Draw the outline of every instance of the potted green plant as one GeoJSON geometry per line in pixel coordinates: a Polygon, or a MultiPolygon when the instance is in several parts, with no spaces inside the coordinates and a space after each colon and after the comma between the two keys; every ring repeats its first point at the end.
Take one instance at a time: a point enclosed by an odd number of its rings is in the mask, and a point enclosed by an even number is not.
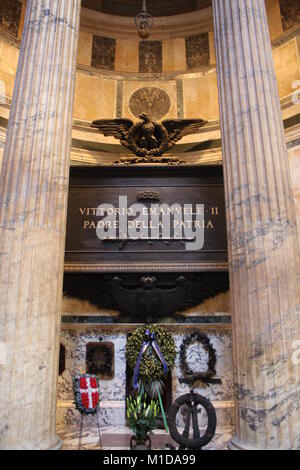
{"type": "Polygon", "coordinates": [[[163,379],[157,379],[152,381],[146,382],[140,380],[139,385],[139,390],[145,392],[151,399],[158,400],[160,406],[160,410],[157,417],[156,424],[156,428],[161,429],[166,429],[168,433],[169,431],[165,422],[166,418],[163,414],[162,410],[163,410],[162,398],[164,391],[165,387],[165,383],[163,379]]]}
{"type": "Polygon", "coordinates": [[[151,450],[151,440],[149,433],[156,428],[156,419],[159,412],[159,404],[157,400],[152,400],[150,402],[146,393],[141,393],[136,398],[131,395],[127,400],[127,416],[130,427],[134,435],[131,439],[130,444],[130,450],[151,450]]]}

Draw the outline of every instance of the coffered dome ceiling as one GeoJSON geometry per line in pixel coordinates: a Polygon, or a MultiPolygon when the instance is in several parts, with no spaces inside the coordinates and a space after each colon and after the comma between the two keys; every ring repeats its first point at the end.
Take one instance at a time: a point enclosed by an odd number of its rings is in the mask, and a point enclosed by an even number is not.
{"type": "MultiPolygon", "coordinates": [[[[211,0],[147,0],[147,10],[154,16],[169,16],[191,12],[207,7],[211,5],[211,0]]],[[[142,0],[83,0],[82,3],[83,7],[105,13],[121,16],[126,16],[133,17],[142,10],[142,0]]]]}

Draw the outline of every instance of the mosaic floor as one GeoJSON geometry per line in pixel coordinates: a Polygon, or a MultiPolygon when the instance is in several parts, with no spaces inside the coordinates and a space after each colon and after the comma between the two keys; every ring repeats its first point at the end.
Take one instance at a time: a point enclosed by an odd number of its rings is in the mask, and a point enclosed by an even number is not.
{"type": "MultiPolygon", "coordinates": [[[[108,427],[101,430],[101,446],[102,450],[128,450],[130,441],[132,435],[130,429],[126,427],[108,427]]],[[[78,450],[79,440],[79,427],[69,426],[68,428],[64,427],[58,427],[57,431],[63,442],[62,450],[78,450]]],[[[83,430],[81,450],[93,450],[100,449],[99,442],[99,437],[97,428],[88,426],[84,426],[83,430]]],[[[217,430],[215,437],[205,449],[206,450],[226,450],[228,441],[231,439],[233,431],[230,427],[217,430]]],[[[151,436],[152,446],[153,450],[157,449],[158,450],[166,449],[166,444],[172,444],[175,448],[176,444],[166,432],[161,430],[154,430],[151,436]]]]}

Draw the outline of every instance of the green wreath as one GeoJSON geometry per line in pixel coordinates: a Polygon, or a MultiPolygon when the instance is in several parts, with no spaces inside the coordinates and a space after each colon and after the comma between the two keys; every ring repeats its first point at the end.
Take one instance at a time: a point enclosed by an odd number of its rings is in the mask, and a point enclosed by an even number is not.
{"type": "MultiPolygon", "coordinates": [[[[161,327],[157,325],[149,325],[138,328],[128,339],[126,349],[126,354],[127,364],[133,372],[139,355],[139,353],[144,341],[147,341],[148,338],[145,332],[148,329],[151,333],[155,333],[157,343],[166,361],[169,371],[174,367],[176,355],[176,349],[174,340],[172,334],[161,327]]],[[[155,381],[164,379],[164,372],[162,364],[155,351],[153,351],[151,347],[148,347],[141,361],[139,377],[145,383],[150,383],[155,381]]]]}

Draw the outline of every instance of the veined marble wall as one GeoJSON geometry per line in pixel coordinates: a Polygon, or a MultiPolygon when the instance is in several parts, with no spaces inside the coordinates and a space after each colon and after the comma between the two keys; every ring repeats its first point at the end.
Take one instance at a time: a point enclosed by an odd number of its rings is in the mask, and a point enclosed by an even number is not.
{"type": "Polygon", "coordinates": [[[12,96],[13,90],[17,67],[19,56],[19,50],[12,44],[8,42],[5,37],[1,36],[0,32],[0,103],[3,104],[10,102],[12,96]]]}
{"type": "Polygon", "coordinates": [[[86,345],[90,342],[99,342],[99,337],[114,344],[114,380],[100,380],[101,394],[101,422],[102,426],[109,426],[125,424],[125,410],[126,378],[126,361],[125,357],[126,339],[126,334],[107,334],[103,335],[100,328],[84,328],[79,331],[75,329],[63,327],[61,334],[61,342],[65,347],[65,361],[66,369],[58,379],[58,397],[57,420],[58,424],[71,424],[80,421],[80,415],[72,404],[73,399],[72,376],[81,373],[86,373],[86,345]]]}
{"type": "MultiPolygon", "coordinates": [[[[139,55],[139,49],[144,47],[151,46],[151,36],[149,41],[139,42],[138,37],[134,38],[130,37],[130,42],[127,38],[119,37],[119,33],[118,28],[111,28],[110,39],[115,40],[116,52],[112,57],[112,70],[125,72],[150,72],[161,73],[179,71],[193,70],[214,64],[215,60],[212,21],[208,22],[206,31],[201,31],[197,34],[189,34],[185,32],[178,32],[178,37],[163,37],[163,39],[159,39],[159,33],[156,28],[155,42],[157,42],[155,50],[152,48],[153,53],[152,62],[155,61],[155,67],[151,71],[151,64],[146,70],[143,65],[144,55],[139,55]]],[[[291,27],[286,24],[294,26],[297,19],[297,15],[292,22],[291,17],[291,9],[289,4],[289,0],[266,0],[266,4],[271,38],[273,40],[282,35],[283,31],[291,27]]],[[[93,43],[98,41],[99,33],[90,32],[91,26],[89,23],[88,33],[83,23],[82,30],[82,36],[80,42],[79,59],[79,63],[83,65],[91,65],[91,58],[95,53],[95,47],[93,47],[93,43]],[[89,50],[89,59],[84,51],[89,50]]],[[[163,34],[168,27],[168,22],[161,29],[163,34]]],[[[297,9],[297,5],[293,10],[297,9]]]]}
{"type": "MultiPolygon", "coordinates": [[[[130,107],[131,96],[139,89],[152,87],[167,92],[172,108],[160,118],[194,118],[201,117],[207,119],[211,125],[219,125],[219,113],[216,68],[215,67],[213,37],[211,33],[188,38],[170,38],[163,41],[161,47],[157,47],[158,40],[146,43],[154,46],[143,52],[138,41],[118,39],[111,40],[106,38],[94,39],[92,34],[82,29],[78,59],[79,66],[77,74],[74,110],[74,121],[87,124],[98,118],[124,117],[136,119],[130,107]],[[207,38],[210,58],[207,65],[203,64],[202,52],[197,53],[197,49],[204,39],[207,38]],[[192,69],[192,60],[199,61],[199,67],[192,69]],[[113,62],[119,60],[121,64],[116,72],[113,62]],[[162,73],[157,73],[157,64],[162,64],[162,73]],[[186,56],[186,47],[190,52],[195,58],[186,56]],[[145,63],[138,63],[141,55],[145,63]],[[97,50],[92,54],[93,43],[97,50]],[[128,69],[133,63],[134,71],[128,69]]],[[[272,27],[278,29],[273,42],[273,52],[280,96],[283,100],[294,92],[294,84],[300,79],[300,27],[290,30],[283,35],[282,28],[278,28],[279,3],[269,2],[268,13],[272,27]]],[[[12,94],[19,53],[19,41],[11,36],[0,26],[0,99],[9,102],[12,94]]],[[[90,140],[98,140],[107,144],[117,144],[113,138],[101,136],[95,132],[90,135],[90,140]]],[[[192,142],[199,141],[199,136],[187,136],[183,142],[192,142]]]]}
{"type": "MultiPolygon", "coordinates": [[[[212,30],[189,36],[181,36],[179,31],[178,36],[141,42],[136,38],[121,38],[100,35],[84,29],[84,24],[81,29],[79,45],[78,60],[79,67],[77,75],[74,112],[74,120],[82,122],[89,122],[97,118],[120,117],[134,118],[129,105],[132,94],[141,87],[154,87],[166,91],[172,104],[172,109],[161,118],[191,118],[203,117],[211,122],[219,120],[218,98],[214,48],[214,39],[212,30]]],[[[293,93],[293,83],[300,79],[300,39],[298,15],[299,6],[288,0],[266,0],[269,23],[274,52],[274,58],[280,97],[285,97],[293,93]],[[291,29],[281,26],[289,21],[291,29]]],[[[3,94],[7,100],[11,99],[18,58],[18,40],[22,31],[25,7],[16,0],[12,0],[0,8],[0,99],[3,94]],[[10,16],[8,7],[15,3],[19,6],[10,16]],[[14,28],[15,34],[9,33],[9,28],[14,28]]],[[[108,143],[116,143],[115,139],[102,137],[101,141],[108,143]]],[[[195,141],[196,136],[185,138],[185,142],[195,141]]]]}
{"type": "MultiPolygon", "coordinates": [[[[108,341],[114,343],[115,353],[114,361],[115,375],[112,380],[100,380],[101,395],[100,416],[101,426],[125,425],[126,364],[125,350],[126,352],[127,331],[123,331],[119,325],[103,326],[66,325],[62,326],[61,342],[65,347],[65,361],[66,369],[58,379],[57,424],[73,424],[79,422],[81,416],[73,404],[72,375],[86,372],[86,346],[88,342],[108,341]]],[[[217,329],[209,326],[174,326],[178,332],[174,337],[178,352],[174,369],[172,375],[172,388],[173,400],[181,395],[189,392],[189,385],[181,384],[179,380],[182,376],[179,361],[179,350],[184,337],[200,329],[208,335],[217,354],[217,377],[221,378],[223,384],[197,387],[194,390],[212,400],[217,409],[218,426],[233,425],[233,392],[231,336],[230,325],[219,325],[217,329]]],[[[199,372],[207,370],[207,354],[199,344],[195,343],[190,345],[187,351],[188,363],[192,370],[199,372]]],[[[136,328],[132,326],[131,331],[136,328]]]]}
{"type": "MultiPolygon", "coordinates": [[[[135,118],[130,109],[130,100],[133,93],[144,87],[153,87],[166,91],[172,104],[172,109],[160,119],[173,117],[188,118],[205,117],[209,122],[219,121],[219,111],[216,68],[213,64],[206,67],[198,68],[197,71],[175,73],[170,71],[171,67],[168,67],[168,72],[154,77],[151,70],[155,72],[161,58],[153,59],[156,50],[154,46],[143,55],[149,57],[142,66],[140,71],[149,73],[129,74],[125,72],[121,75],[110,72],[96,71],[85,66],[79,67],[76,90],[74,118],[79,121],[89,121],[99,118],[106,118],[108,113],[112,116],[118,117],[135,118]]],[[[294,92],[294,83],[300,79],[300,30],[298,29],[292,37],[287,37],[283,40],[275,42],[273,52],[279,91],[281,99],[294,92]]],[[[197,40],[189,42],[191,49],[196,48],[197,40]]],[[[171,64],[162,56],[162,62],[171,64]]],[[[173,52],[172,46],[168,45],[168,49],[173,52]]],[[[121,51],[116,44],[116,51],[121,51]]],[[[132,55],[127,48],[127,54],[132,55]]],[[[137,49],[134,54],[139,54],[137,49]]]]}

